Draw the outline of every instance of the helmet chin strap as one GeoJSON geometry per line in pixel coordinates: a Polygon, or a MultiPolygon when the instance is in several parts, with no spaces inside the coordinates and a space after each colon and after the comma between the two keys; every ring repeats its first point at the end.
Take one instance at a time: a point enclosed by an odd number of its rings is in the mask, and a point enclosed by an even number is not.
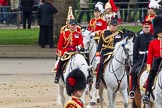
{"type": "Polygon", "coordinates": [[[157,38],[159,39],[157,40],[161,40],[162,42],[162,36],[157,38]]]}

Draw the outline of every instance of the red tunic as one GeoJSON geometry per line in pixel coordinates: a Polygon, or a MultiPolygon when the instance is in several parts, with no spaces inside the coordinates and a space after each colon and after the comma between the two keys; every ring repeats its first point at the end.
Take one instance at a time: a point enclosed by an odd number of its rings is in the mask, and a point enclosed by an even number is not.
{"type": "Polygon", "coordinates": [[[71,100],[68,101],[64,107],[65,108],[84,108],[84,105],[82,101],[78,98],[73,96],[71,100]]]}
{"type": "Polygon", "coordinates": [[[101,32],[102,31],[107,28],[107,23],[104,19],[100,18],[96,19],[94,18],[93,17],[90,21],[88,28],[89,31],[96,32],[94,31],[99,31],[100,34],[101,32]]]}
{"type": "MultiPolygon", "coordinates": [[[[156,13],[151,13],[153,14],[150,14],[145,17],[145,21],[149,21],[152,22],[155,17],[156,17],[156,13]]],[[[153,29],[153,25],[152,24],[150,25],[151,27],[150,32],[153,34],[154,33],[153,29]]]]}
{"type": "Polygon", "coordinates": [[[0,5],[4,6],[8,6],[8,1],[6,0],[0,0],[0,5]]]}
{"type": "Polygon", "coordinates": [[[160,51],[162,51],[162,45],[161,46],[160,43],[162,44],[162,41],[160,42],[160,40],[156,39],[155,39],[153,40],[149,43],[148,53],[147,60],[147,64],[151,64],[149,65],[152,66],[153,59],[158,57],[162,57],[162,52],[160,55],[160,51]]]}
{"type": "Polygon", "coordinates": [[[75,47],[79,45],[81,45],[82,48],[83,46],[83,39],[81,33],[81,32],[76,31],[72,31],[68,29],[69,30],[60,33],[58,44],[57,48],[57,52],[58,56],[62,56],[64,53],[64,52],[72,50],[73,51],[74,50],[75,52],[76,48],[75,47]]]}

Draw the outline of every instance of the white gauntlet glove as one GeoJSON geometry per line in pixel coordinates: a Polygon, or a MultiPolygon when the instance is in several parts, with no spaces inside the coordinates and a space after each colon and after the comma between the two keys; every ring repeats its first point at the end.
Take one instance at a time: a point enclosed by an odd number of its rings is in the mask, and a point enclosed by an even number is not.
{"type": "Polygon", "coordinates": [[[81,46],[76,46],[76,50],[79,51],[81,50],[81,46]]]}
{"type": "Polygon", "coordinates": [[[96,56],[96,64],[99,64],[100,62],[100,56],[96,56]]]}
{"type": "Polygon", "coordinates": [[[93,33],[92,31],[91,36],[94,37],[96,33],[94,31],[93,33]]]}

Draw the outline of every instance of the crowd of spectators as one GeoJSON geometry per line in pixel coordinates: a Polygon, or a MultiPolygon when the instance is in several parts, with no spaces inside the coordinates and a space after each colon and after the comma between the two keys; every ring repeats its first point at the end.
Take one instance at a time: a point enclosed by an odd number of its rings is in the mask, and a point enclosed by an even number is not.
{"type": "MultiPolygon", "coordinates": [[[[24,11],[22,14],[18,14],[15,12],[18,12],[23,11],[22,5],[24,4],[20,3],[25,0],[0,0],[0,23],[15,24],[19,21],[19,23],[23,23],[24,21],[24,26],[22,27],[26,28],[25,24],[26,20],[27,19],[28,19],[29,24],[28,28],[32,28],[30,26],[30,22],[36,23],[35,22],[36,20],[34,19],[37,19],[36,14],[32,14],[32,17],[29,13],[29,17],[25,15],[23,16],[24,11]],[[5,13],[7,12],[12,12],[10,13],[5,13]],[[27,17],[29,18],[25,18],[27,17]]],[[[132,20],[137,13],[138,19],[140,21],[144,20],[143,19],[147,14],[147,6],[149,1],[147,0],[114,0],[115,4],[116,4],[120,11],[120,15],[123,23],[124,22],[134,21],[136,20],[132,20]],[[133,9],[135,10],[132,10],[133,9]]],[[[104,3],[105,5],[108,0],[74,0],[76,4],[75,10],[79,10],[79,13],[76,15],[77,17],[78,22],[81,23],[83,20],[84,13],[86,13],[87,18],[86,22],[89,22],[91,17],[92,17],[92,12],[89,10],[93,10],[94,8],[95,3],[100,2],[104,3]]],[[[40,0],[32,0],[33,2],[32,11],[37,11],[40,5],[40,0]]],[[[29,1],[31,0],[26,0],[29,1]]],[[[159,11],[158,13],[160,13],[159,11]]]]}

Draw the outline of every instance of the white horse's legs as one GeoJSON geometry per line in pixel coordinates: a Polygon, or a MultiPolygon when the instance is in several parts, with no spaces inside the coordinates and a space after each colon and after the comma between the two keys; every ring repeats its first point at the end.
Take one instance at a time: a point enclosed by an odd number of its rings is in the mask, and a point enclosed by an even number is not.
{"type": "Polygon", "coordinates": [[[90,104],[91,106],[96,105],[97,101],[97,99],[101,98],[99,96],[99,89],[98,91],[95,87],[96,80],[96,76],[95,78],[94,76],[92,86],[90,91],[90,95],[92,99],[91,98],[90,104]]]}
{"type": "Polygon", "coordinates": [[[57,101],[57,105],[63,105],[64,107],[65,102],[64,89],[64,87],[59,84],[58,87],[59,95],[58,93],[57,101]]]}
{"type": "Polygon", "coordinates": [[[83,94],[80,99],[81,99],[84,104],[85,104],[85,96],[87,92],[88,91],[89,91],[88,87],[88,83],[85,90],[83,93],[83,94]]]}
{"type": "Polygon", "coordinates": [[[104,102],[103,95],[103,89],[105,89],[101,87],[99,90],[97,90],[99,94],[101,106],[101,108],[103,108],[103,100],[104,102]]]}
{"type": "Polygon", "coordinates": [[[95,83],[92,84],[92,89],[90,91],[90,96],[91,98],[90,105],[92,105],[92,106],[96,104],[97,100],[96,97],[97,89],[95,87],[95,83]]]}
{"type": "Polygon", "coordinates": [[[127,90],[127,88],[125,88],[121,90],[120,93],[121,93],[124,100],[124,107],[127,108],[129,105],[128,98],[127,93],[128,95],[127,90]]]}
{"type": "Polygon", "coordinates": [[[108,97],[109,103],[108,108],[114,108],[113,96],[113,92],[115,91],[111,90],[112,89],[108,87],[107,90],[108,97]]]}
{"type": "Polygon", "coordinates": [[[162,108],[162,106],[159,104],[155,104],[155,108],[162,108]]]}

